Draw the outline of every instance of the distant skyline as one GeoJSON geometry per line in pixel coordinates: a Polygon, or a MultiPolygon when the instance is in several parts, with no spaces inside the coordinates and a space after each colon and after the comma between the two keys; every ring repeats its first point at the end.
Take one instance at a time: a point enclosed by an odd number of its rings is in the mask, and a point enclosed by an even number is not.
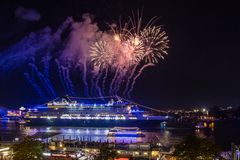
{"type": "MultiPolygon", "coordinates": [[[[52,28],[59,26],[67,17],[72,16],[74,20],[79,20],[85,12],[95,16],[95,21],[103,31],[106,27],[106,22],[111,22],[118,21],[119,16],[126,17],[138,9],[143,9],[143,21],[157,15],[159,18],[158,24],[163,25],[166,32],[170,39],[168,54],[157,66],[144,71],[138,80],[132,93],[132,99],[137,102],[146,105],[158,108],[172,106],[196,106],[229,105],[233,105],[240,106],[240,65],[239,61],[240,57],[239,41],[240,31],[239,11],[237,2],[201,1],[181,1],[135,0],[132,1],[122,0],[113,1],[109,0],[89,0],[49,1],[45,0],[29,1],[0,1],[0,17],[1,21],[0,32],[0,57],[3,55],[4,51],[21,40],[24,36],[48,26],[52,28]]],[[[24,68],[19,67],[19,69],[11,71],[6,70],[0,73],[0,106],[4,106],[8,107],[27,104],[42,103],[35,91],[24,78],[23,73],[24,68]]]]}

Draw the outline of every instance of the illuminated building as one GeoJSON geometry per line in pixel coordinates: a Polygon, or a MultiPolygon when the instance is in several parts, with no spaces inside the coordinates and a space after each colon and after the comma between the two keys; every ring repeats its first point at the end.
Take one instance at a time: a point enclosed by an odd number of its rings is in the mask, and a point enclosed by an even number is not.
{"type": "Polygon", "coordinates": [[[240,146],[238,146],[232,143],[231,145],[232,153],[232,160],[240,160],[240,146]]]}

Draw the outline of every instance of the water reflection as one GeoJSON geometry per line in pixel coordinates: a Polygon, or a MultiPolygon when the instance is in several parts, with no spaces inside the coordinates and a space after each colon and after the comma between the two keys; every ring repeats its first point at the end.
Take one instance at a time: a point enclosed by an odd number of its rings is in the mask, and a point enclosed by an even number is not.
{"type": "Polygon", "coordinates": [[[110,142],[122,143],[151,142],[158,142],[162,145],[175,144],[185,136],[190,134],[194,134],[200,137],[209,137],[214,139],[217,145],[221,146],[223,148],[229,148],[232,141],[236,143],[236,144],[240,144],[240,140],[239,136],[240,130],[240,121],[232,120],[227,121],[217,121],[214,123],[205,124],[205,126],[210,126],[206,128],[202,128],[195,130],[188,128],[177,122],[172,128],[168,128],[164,130],[157,129],[149,130],[143,130],[143,133],[147,136],[138,138],[136,137],[108,137],[107,135],[110,128],[91,128],[69,127],[33,127],[17,125],[15,122],[8,121],[0,122],[0,141],[11,141],[17,138],[21,138],[25,136],[30,136],[34,135],[38,133],[53,133],[54,136],[51,138],[58,139],[74,139],[87,141],[110,142]]]}
{"type": "Polygon", "coordinates": [[[18,128],[20,129],[21,136],[31,136],[37,133],[58,133],[52,137],[51,138],[51,139],[56,140],[61,140],[65,139],[74,140],[88,141],[103,142],[126,143],[130,143],[151,142],[159,142],[159,143],[167,145],[172,138],[176,137],[176,135],[172,134],[167,130],[163,130],[143,131],[144,137],[109,137],[108,134],[110,128],[91,128],[71,127],[32,127],[27,126],[23,127],[18,128]]]}

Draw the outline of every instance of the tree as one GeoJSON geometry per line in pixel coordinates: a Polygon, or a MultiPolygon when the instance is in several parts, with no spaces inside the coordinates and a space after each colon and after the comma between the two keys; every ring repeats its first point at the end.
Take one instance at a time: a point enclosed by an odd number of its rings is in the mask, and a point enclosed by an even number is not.
{"type": "Polygon", "coordinates": [[[26,137],[22,142],[14,144],[12,147],[13,151],[13,160],[38,160],[42,158],[43,148],[43,146],[41,142],[33,139],[34,138],[28,137],[26,137]]]}
{"type": "Polygon", "coordinates": [[[117,153],[116,150],[112,149],[108,147],[103,146],[103,147],[100,148],[100,152],[98,156],[97,156],[95,160],[112,160],[117,157],[117,153]]]}
{"type": "Polygon", "coordinates": [[[179,144],[175,147],[175,150],[173,154],[177,159],[178,160],[211,160],[219,154],[220,150],[211,140],[194,136],[188,136],[179,144]]]}

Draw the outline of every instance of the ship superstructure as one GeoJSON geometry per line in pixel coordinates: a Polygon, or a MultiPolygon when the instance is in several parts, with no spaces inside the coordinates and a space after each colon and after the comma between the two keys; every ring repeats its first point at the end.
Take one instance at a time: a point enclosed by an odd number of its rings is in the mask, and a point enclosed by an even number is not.
{"type": "Polygon", "coordinates": [[[167,120],[169,118],[164,115],[159,115],[148,109],[140,107],[140,106],[132,102],[123,99],[119,97],[84,98],[72,97],[65,96],[65,97],[58,98],[47,103],[24,111],[22,111],[22,118],[26,120],[28,124],[35,125],[48,125],[83,126],[100,126],[104,127],[121,126],[131,126],[132,124],[139,125],[143,125],[147,122],[151,122],[152,124],[167,120]]]}

